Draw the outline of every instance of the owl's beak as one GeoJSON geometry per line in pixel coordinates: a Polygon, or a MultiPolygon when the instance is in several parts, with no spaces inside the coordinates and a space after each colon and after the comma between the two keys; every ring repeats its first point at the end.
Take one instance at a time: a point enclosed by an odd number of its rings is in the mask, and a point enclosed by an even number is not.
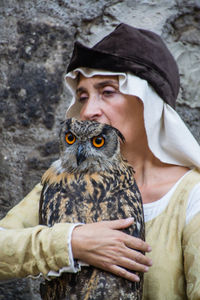
{"type": "Polygon", "coordinates": [[[77,165],[80,165],[86,158],[84,149],[83,145],[79,145],[77,150],[76,157],[77,161],[77,165]]]}

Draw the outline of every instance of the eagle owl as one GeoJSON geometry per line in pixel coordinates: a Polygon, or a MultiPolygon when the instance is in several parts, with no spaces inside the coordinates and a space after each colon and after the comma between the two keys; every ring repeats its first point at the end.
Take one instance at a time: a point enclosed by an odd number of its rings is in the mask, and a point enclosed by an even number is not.
{"type": "MultiPolygon", "coordinates": [[[[135,181],[133,168],[123,159],[120,153],[120,143],[125,141],[123,136],[120,131],[109,125],[91,121],[81,121],[71,118],[63,122],[60,131],[60,158],[52,164],[42,177],[43,188],[40,201],[40,224],[51,226],[55,223],[61,222],[82,223],[88,223],[105,220],[113,220],[121,218],[134,217],[134,224],[125,230],[125,232],[140,238],[144,239],[144,223],[141,196],[135,181]]],[[[75,274],[64,273],[58,278],[47,281],[40,287],[42,299],[97,300],[142,299],[142,290],[143,276],[139,273],[140,279],[140,283],[135,283],[98,269],[92,266],[82,266],[81,271],[75,274]]]]}

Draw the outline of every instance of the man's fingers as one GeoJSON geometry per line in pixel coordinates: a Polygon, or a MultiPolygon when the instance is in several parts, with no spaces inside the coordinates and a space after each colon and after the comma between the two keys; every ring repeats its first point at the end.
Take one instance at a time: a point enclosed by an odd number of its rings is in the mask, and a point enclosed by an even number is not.
{"type": "Polygon", "coordinates": [[[141,272],[146,272],[150,269],[149,268],[148,266],[127,258],[121,258],[118,263],[118,265],[123,266],[123,268],[127,269],[131,271],[131,270],[141,272]]]}
{"type": "Polygon", "coordinates": [[[138,238],[133,237],[129,238],[131,237],[127,235],[126,237],[125,244],[128,248],[139,250],[145,252],[150,252],[152,250],[150,246],[144,241],[138,238]]]}
{"type": "Polygon", "coordinates": [[[128,269],[141,271],[144,272],[149,270],[144,267],[152,266],[152,262],[151,259],[141,253],[137,251],[134,251],[130,249],[130,251],[126,251],[126,256],[132,264],[133,267],[129,267],[128,265],[128,269]],[[142,266],[138,268],[134,268],[135,265],[134,264],[135,264],[142,266]]]}
{"type": "Polygon", "coordinates": [[[133,225],[134,219],[135,218],[128,218],[126,219],[122,219],[111,221],[103,221],[105,225],[106,225],[111,229],[119,229],[117,230],[123,229],[129,227],[132,223],[133,225]]]}
{"type": "MultiPolygon", "coordinates": [[[[122,239],[124,240],[125,238],[125,243],[127,247],[145,252],[149,252],[152,250],[150,246],[147,243],[140,239],[139,238],[131,237],[128,235],[124,233],[122,233],[123,237],[122,239]]],[[[111,221],[103,221],[104,225],[105,226],[111,229],[118,230],[124,229],[130,226],[134,223],[134,218],[126,218],[128,219],[123,219],[111,221]]]]}
{"type": "Polygon", "coordinates": [[[127,270],[116,265],[113,265],[107,268],[106,269],[110,272],[120,277],[122,277],[128,280],[135,282],[139,282],[140,278],[134,273],[130,272],[127,270]]]}
{"type": "Polygon", "coordinates": [[[150,266],[152,266],[152,262],[151,259],[139,252],[135,250],[129,249],[128,249],[124,247],[123,249],[118,248],[117,256],[112,256],[116,258],[112,261],[114,261],[114,264],[122,267],[126,269],[142,272],[146,272],[148,271],[150,266]]]}

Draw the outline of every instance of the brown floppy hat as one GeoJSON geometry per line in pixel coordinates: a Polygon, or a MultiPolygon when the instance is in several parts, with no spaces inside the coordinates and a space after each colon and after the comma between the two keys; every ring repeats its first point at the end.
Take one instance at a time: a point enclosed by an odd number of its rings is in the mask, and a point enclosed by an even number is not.
{"type": "Polygon", "coordinates": [[[174,108],[179,89],[180,82],[178,68],[175,60],[162,40],[160,36],[150,31],[137,28],[122,23],[116,27],[116,29],[91,48],[85,46],[78,42],[75,43],[72,57],[67,69],[67,73],[79,67],[85,67],[117,72],[130,72],[139,77],[148,81],[162,99],[174,108]]]}

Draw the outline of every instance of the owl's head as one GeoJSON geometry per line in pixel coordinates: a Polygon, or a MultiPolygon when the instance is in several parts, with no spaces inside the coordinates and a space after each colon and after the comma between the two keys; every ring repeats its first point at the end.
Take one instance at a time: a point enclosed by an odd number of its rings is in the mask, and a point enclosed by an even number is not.
{"type": "Polygon", "coordinates": [[[99,123],[95,121],[81,121],[74,118],[70,118],[63,122],[60,132],[60,158],[57,164],[57,169],[60,168],[60,172],[64,171],[69,172],[97,172],[107,170],[111,167],[117,166],[122,159],[120,152],[120,139],[123,143],[125,140],[123,136],[118,129],[106,124],[99,123]]]}

